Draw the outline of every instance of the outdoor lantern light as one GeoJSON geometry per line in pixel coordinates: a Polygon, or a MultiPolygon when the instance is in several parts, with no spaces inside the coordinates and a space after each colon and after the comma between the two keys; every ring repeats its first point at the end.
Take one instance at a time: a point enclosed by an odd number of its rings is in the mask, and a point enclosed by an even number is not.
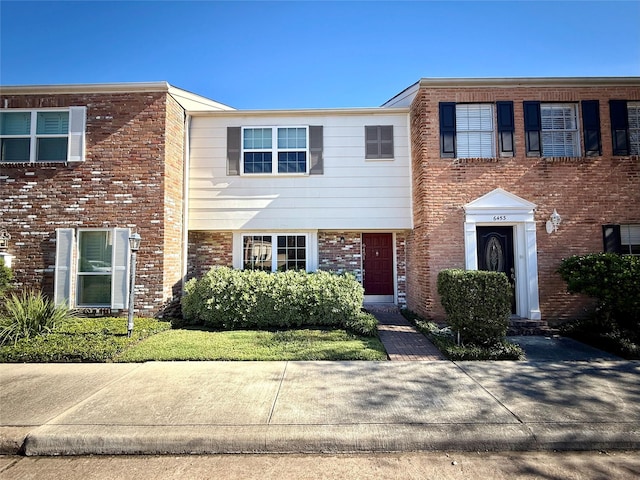
{"type": "Polygon", "coordinates": [[[558,227],[563,219],[561,217],[557,212],[555,208],[549,219],[546,223],[546,230],[549,235],[553,232],[557,232],[558,227]]]}
{"type": "Polygon", "coordinates": [[[134,314],[135,279],[136,271],[136,267],[137,253],[139,249],[141,241],[141,236],[136,232],[129,236],[129,245],[131,253],[131,262],[129,294],[129,304],[127,332],[128,337],[131,337],[134,326],[134,322],[133,318],[134,314]]]}

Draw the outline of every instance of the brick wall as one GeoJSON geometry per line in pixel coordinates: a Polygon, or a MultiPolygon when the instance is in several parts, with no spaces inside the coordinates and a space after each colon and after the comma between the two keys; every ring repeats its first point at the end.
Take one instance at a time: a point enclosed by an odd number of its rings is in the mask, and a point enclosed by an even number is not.
{"type": "Polygon", "coordinates": [[[199,278],[209,271],[212,267],[219,266],[233,267],[233,236],[231,232],[189,231],[188,256],[188,278],[199,278]]]}
{"type": "MultiPolygon", "coordinates": [[[[128,227],[138,231],[142,237],[142,245],[138,257],[136,308],[142,314],[156,314],[160,304],[171,297],[171,290],[180,270],[173,256],[177,227],[181,219],[181,190],[176,185],[182,181],[182,159],[176,153],[181,146],[183,134],[178,121],[180,115],[174,101],[167,101],[167,93],[136,93],[110,94],[2,95],[0,102],[7,102],[9,108],[36,108],[87,105],[86,161],[81,163],[16,165],[0,164],[0,223],[11,235],[9,253],[15,256],[14,271],[19,284],[26,287],[42,288],[47,294],[52,294],[55,262],[55,228],[90,228],[128,227]],[[170,236],[165,237],[165,216],[168,220],[170,236]],[[174,203],[165,211],[162,200],[174,203]]],[[[181,255],[178,247],[174,255],[181,255]]]]}
{"type": "Polygon", "coordinates": [[[408,307],[424,316],[443,317],[436,289],[437,272],[445,268],[465,268],[463,228],[465,204],[499,187],[536,204],[535,218],[536,222],[540,304],[543,319],[551,321],[562,320],[581,314],[586,304],[584,298],[566,294],[566,288],[556,271],[562,258],[571,255],[602,251],[602,225],[608,223],[640,223],[640,162],[638,157],[613,157],[609,115],[609,99],[640,100],[640,89],[633,87],[573,87],[569,88],[517,87],[430,88],[422,86],[413,103],[411,112],[414,207],[414,230],[408,238],[408,307]],[[599,157],[546,159],[525,157],[523,100],[578,102],[582,100],[599,100],[603,154],[599,157]],[[514,104],[516,155],[512,158],[463,160],[441,159],[439,153],[438,102],[494,102],[499,100],[512,100],[514,104]],[[555,207],[563,219],[558,232],[550,235],[546,233],[545,224],[555,207]]]}

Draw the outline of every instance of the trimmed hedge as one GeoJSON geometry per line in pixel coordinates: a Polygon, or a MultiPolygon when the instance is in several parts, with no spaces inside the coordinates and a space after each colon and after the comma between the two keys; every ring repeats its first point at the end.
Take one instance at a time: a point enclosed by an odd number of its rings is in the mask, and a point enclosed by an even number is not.
{"type": "Polygon", "coordinates": [[[186,324],[200,324],[217,329],[259,329],[296,328],[306,326],[322,326],[343,327],[361,334],[375,335],[375,319],[361,313],[365,292],[352,274],[341,275],[325,272],[308,273],[303,271],[291,271],[270,273],[261,271],[244,271],[223,267],[216,267],[199,279],[193,279],[187,282],[182,300],[182,312],[186,324]]]}
{"type": "Polygon", "coordinates": [[[453,331],[459,332],[463,342],[478,345],[489,345],[498,343],[505,338],[508,327],[511,310],[511,289],[508,279],[505,274],[499,272],[477,271],[468,271],[456,269],[450,269],[439,272],[438,279],[438,291],[443,306],[447,315],[447,321],[453,331]]]}
{"type": "Polygon", "coordinates": [[[581,293],[598,300],[600,311],[608,321],[615,321],[621,328],[636,331],[640,328],[640,257],[636,256],[619,255],[610,253],[596,253],[598,254],[578,255],[563,259],[558,271],[567,284],[568,293],[581,293]]]}

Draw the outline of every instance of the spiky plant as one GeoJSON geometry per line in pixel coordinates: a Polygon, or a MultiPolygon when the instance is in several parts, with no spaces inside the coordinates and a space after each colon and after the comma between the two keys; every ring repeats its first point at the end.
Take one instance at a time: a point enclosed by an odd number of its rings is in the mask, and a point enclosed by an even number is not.
{"type": "Polygon", "coordinates": [[[0,346],[10,342],[16,343],[19,339],[48,334],[61,321],[70,316],[70,309],[64,305],[56,305],[40,291],[28,290],[18,295],[14,293],[5,299],[5,307],[3,317],[0,321],[0,346]]]}

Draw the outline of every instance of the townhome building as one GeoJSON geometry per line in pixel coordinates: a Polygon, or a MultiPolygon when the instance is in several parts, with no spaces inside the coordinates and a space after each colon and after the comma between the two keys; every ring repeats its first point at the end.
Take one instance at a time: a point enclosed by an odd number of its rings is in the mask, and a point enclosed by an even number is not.
{"type": "Polygon", "coordinates": [[[446,267],[504,271],[513,283],[513,316],[534,320],[561,321],[583,313],[588,300],[569,294],[556,271],[563,257],[602,251],[640,255],[640,78],[429,79],[425,77],[377,108],[290,110],[238,110],[163,83],[0,87],[0,228],[10,239],[0,253],[11,264],[20,285],[40,288],[60,302],[94,313],[115,314],[128,306],[129,273],[128,238],[135,231],[144,239],[139,253],[135,308],[139,314],[160,315],[179,299],[184,281],[217,266],[274,271],[294,269],[352,272],[363,284],[367,302],[393,303],[434,319],[444,319],[437,291],[437,273],[446,267]]]}
{"type": "Polygon", "coordinates": [[[183,271],[182,252],[184,224],[184,154],[186,110],[225,110],[229,107],[161,82],[152,83],[37,86],[4,86],[0,88],[0,230],[8,237],[0,253],[12,269],[19,287],[40,289],[59,303],[63,302],[87,314],[116,314],[128,308],[129,282],[129,235],[135,231],[143,237],[138,264],[135,300],[137,314],[157,315],[166,304],[179,299],[183,271]]]}
{"type": "Polygon", "coordinates": [[[407,244],[407,302],[410,309],[432,318],[444,318],[437,291],[437,273],[445,268],[481,269],[504,271],[511,280],[514,293],[513,314],[522,318],[555,322],[584,314],[587,299],[566,293],[566,286],[557,272],[561,260],[572,255],[608,251],[627,254],[640,254],[640,78],[525,78],[516,79],[423,79],[388,101],[385,106],[411,106],[413,228],[407,244]]]}

